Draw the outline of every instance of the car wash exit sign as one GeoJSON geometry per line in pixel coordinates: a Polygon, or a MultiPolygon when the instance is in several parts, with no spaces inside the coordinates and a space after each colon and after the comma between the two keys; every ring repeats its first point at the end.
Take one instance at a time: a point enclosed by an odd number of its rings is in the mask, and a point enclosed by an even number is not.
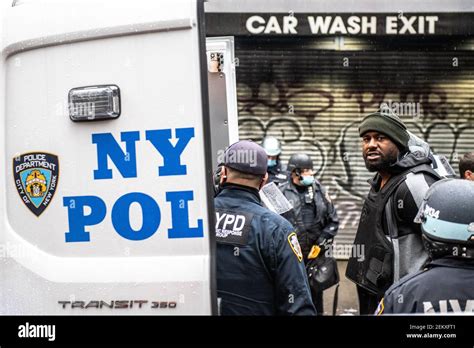
{"type": "Polygon", "coordinates": [[[392,13],[352,13],[334,14],[296,13],[289,11],[285,13],[206,13],[207,35],[289,36],[293,35],[306,36],[346,35],[351,36],[367,35],[394,36],[407,36],[462,35],[471,35],[474,31],[474,13],[405,13],[401,11],[392,13]]]}

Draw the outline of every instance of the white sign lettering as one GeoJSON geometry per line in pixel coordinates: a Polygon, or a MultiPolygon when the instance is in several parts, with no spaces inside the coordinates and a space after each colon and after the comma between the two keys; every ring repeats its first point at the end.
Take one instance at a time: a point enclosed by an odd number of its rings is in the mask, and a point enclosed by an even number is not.
{"type": "Polygon", "coordinates": [[[385,16],[385,25],[384,27],[383,17],[371,16],[360,16],[354,15],[347,17],[335,15],[299,17],[302,24],[300,24],[297,16],[293,14],[282,16],[273,16],[265,17],[258,15],[254,15],[247,18],[246,23],[246,28],[249,33],[257,35],[262,34],[279,35],[298,34],[298,25],[301,25],[303,31],[309,30],[311,34],[318,35],[341,35],[350,34],[354,35],[361,34],[367,34],[372,35],[376,34],[399,35],[435,34],[436,24],[439,20],[439,16],[413,16],[395,15],[385,16]],[[377,33],[379,29],[385,30],[385,33],[377,33]],[[378,19],[382,21],[377,28],[378,19]]]}

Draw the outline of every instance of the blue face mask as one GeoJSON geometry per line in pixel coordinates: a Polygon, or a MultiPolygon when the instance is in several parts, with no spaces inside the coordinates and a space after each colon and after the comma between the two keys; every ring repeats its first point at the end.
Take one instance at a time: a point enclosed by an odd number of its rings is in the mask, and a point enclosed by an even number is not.
{"type": "Polygon", "coordinates": [[[277,160],[275,159],[268,159],[267,164],[268,167],[273,167],[277,165],[277,160]]]}
{"type": "Polygon", "coordinates": [[[314,176],[302,176],[302,179],[300,181],[303,185],[308,186],[312,185],[314,182],[314,176]]]}

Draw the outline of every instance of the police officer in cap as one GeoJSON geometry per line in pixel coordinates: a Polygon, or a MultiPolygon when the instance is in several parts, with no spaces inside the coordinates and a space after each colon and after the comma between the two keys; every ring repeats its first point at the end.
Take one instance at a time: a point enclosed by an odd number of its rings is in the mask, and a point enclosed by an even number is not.
{"type": "Polygon", "coordinates": [[[290,223],[280,216],[263,207],[259,197],[259,190],[267,181],[267,155],[261,146],[253,142],[244,140],[233,144],[227,148],[224,154],[220,178],[222,187],[215,199],[216,219],[217,263],[217,291],[223,315],[315,315],[315,309],[312,302],[301,251],[296,234],[290,223]]]}
{"type": "MultiPolygon", "coordinates": [[[[307,265],[310,253],[314,247],[318,247],[322,257],[330,246],[332,240],[338,231],[339,223],[337,213],[325,188],[314,178],[313,163],[309,155],[305,154],[295,154],[290,157],[288,164],[288,170],[291,174],[290,180],[279,187],[281,191],[288,200],[292,204],[293,208],[290,212],[283,214],[286,219],[296,227],[299,241],[301,246],[305,262],[307,265]]],[[[315,287],[311,287],[313,299],[319,314],[323,313],[323,294],[322,290],[315,287]]],[[[333,270],[337,272],[337,268],[333,270]]]]}
{"type": "Polygon", "coordinates": [[[474,211],[473,207],[474,197],[474,182],[458,179],[446,179],[434,183],[427,192],[417,217],[415,221],[421,222],[424,245],[432,260],[424,269],[413,274],[407,275],[388,289],[377,310],[377,314],[406,313],[422,313],[437,314],[456,313],[474,313],[474,211]]]}
{"type": "Polygon", "coordinates": [[[264,148],[267,155],[267,162],[268,170],[267,168],[268,176],[268,183],[275,182],[276,185],[282,184],[288,180],[287,172],[286,167],[280,160],[280,155],[282,151],[280,142],[276,137],[268,136],[263,139],[262,146],[264,148]]]}

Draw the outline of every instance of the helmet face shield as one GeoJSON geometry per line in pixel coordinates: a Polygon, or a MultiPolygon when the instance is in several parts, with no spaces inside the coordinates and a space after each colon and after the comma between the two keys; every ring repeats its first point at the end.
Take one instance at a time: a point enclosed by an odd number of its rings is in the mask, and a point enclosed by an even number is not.
{"type": "Polygon", "coordinates": [[[461,257],[473,257],[474,253],[474,182],[458,179],[444,179],[433,184],[426,193],[414,222],[422,224],[421,226],[425,247],[433,257],[441,257],[447,255],[461,257]]]}
{"type": "Polygon", "coordinates": [[[425,220],[422,225],[423,233],[429,237],[433,239],[446,241],[456,243],[469,243],[471,240],[474,246],[474,239],[472,239],[474,232],[469,230],[469,225],[456,223],[437,219],[428,216],[424,218],[425,220]]]}

